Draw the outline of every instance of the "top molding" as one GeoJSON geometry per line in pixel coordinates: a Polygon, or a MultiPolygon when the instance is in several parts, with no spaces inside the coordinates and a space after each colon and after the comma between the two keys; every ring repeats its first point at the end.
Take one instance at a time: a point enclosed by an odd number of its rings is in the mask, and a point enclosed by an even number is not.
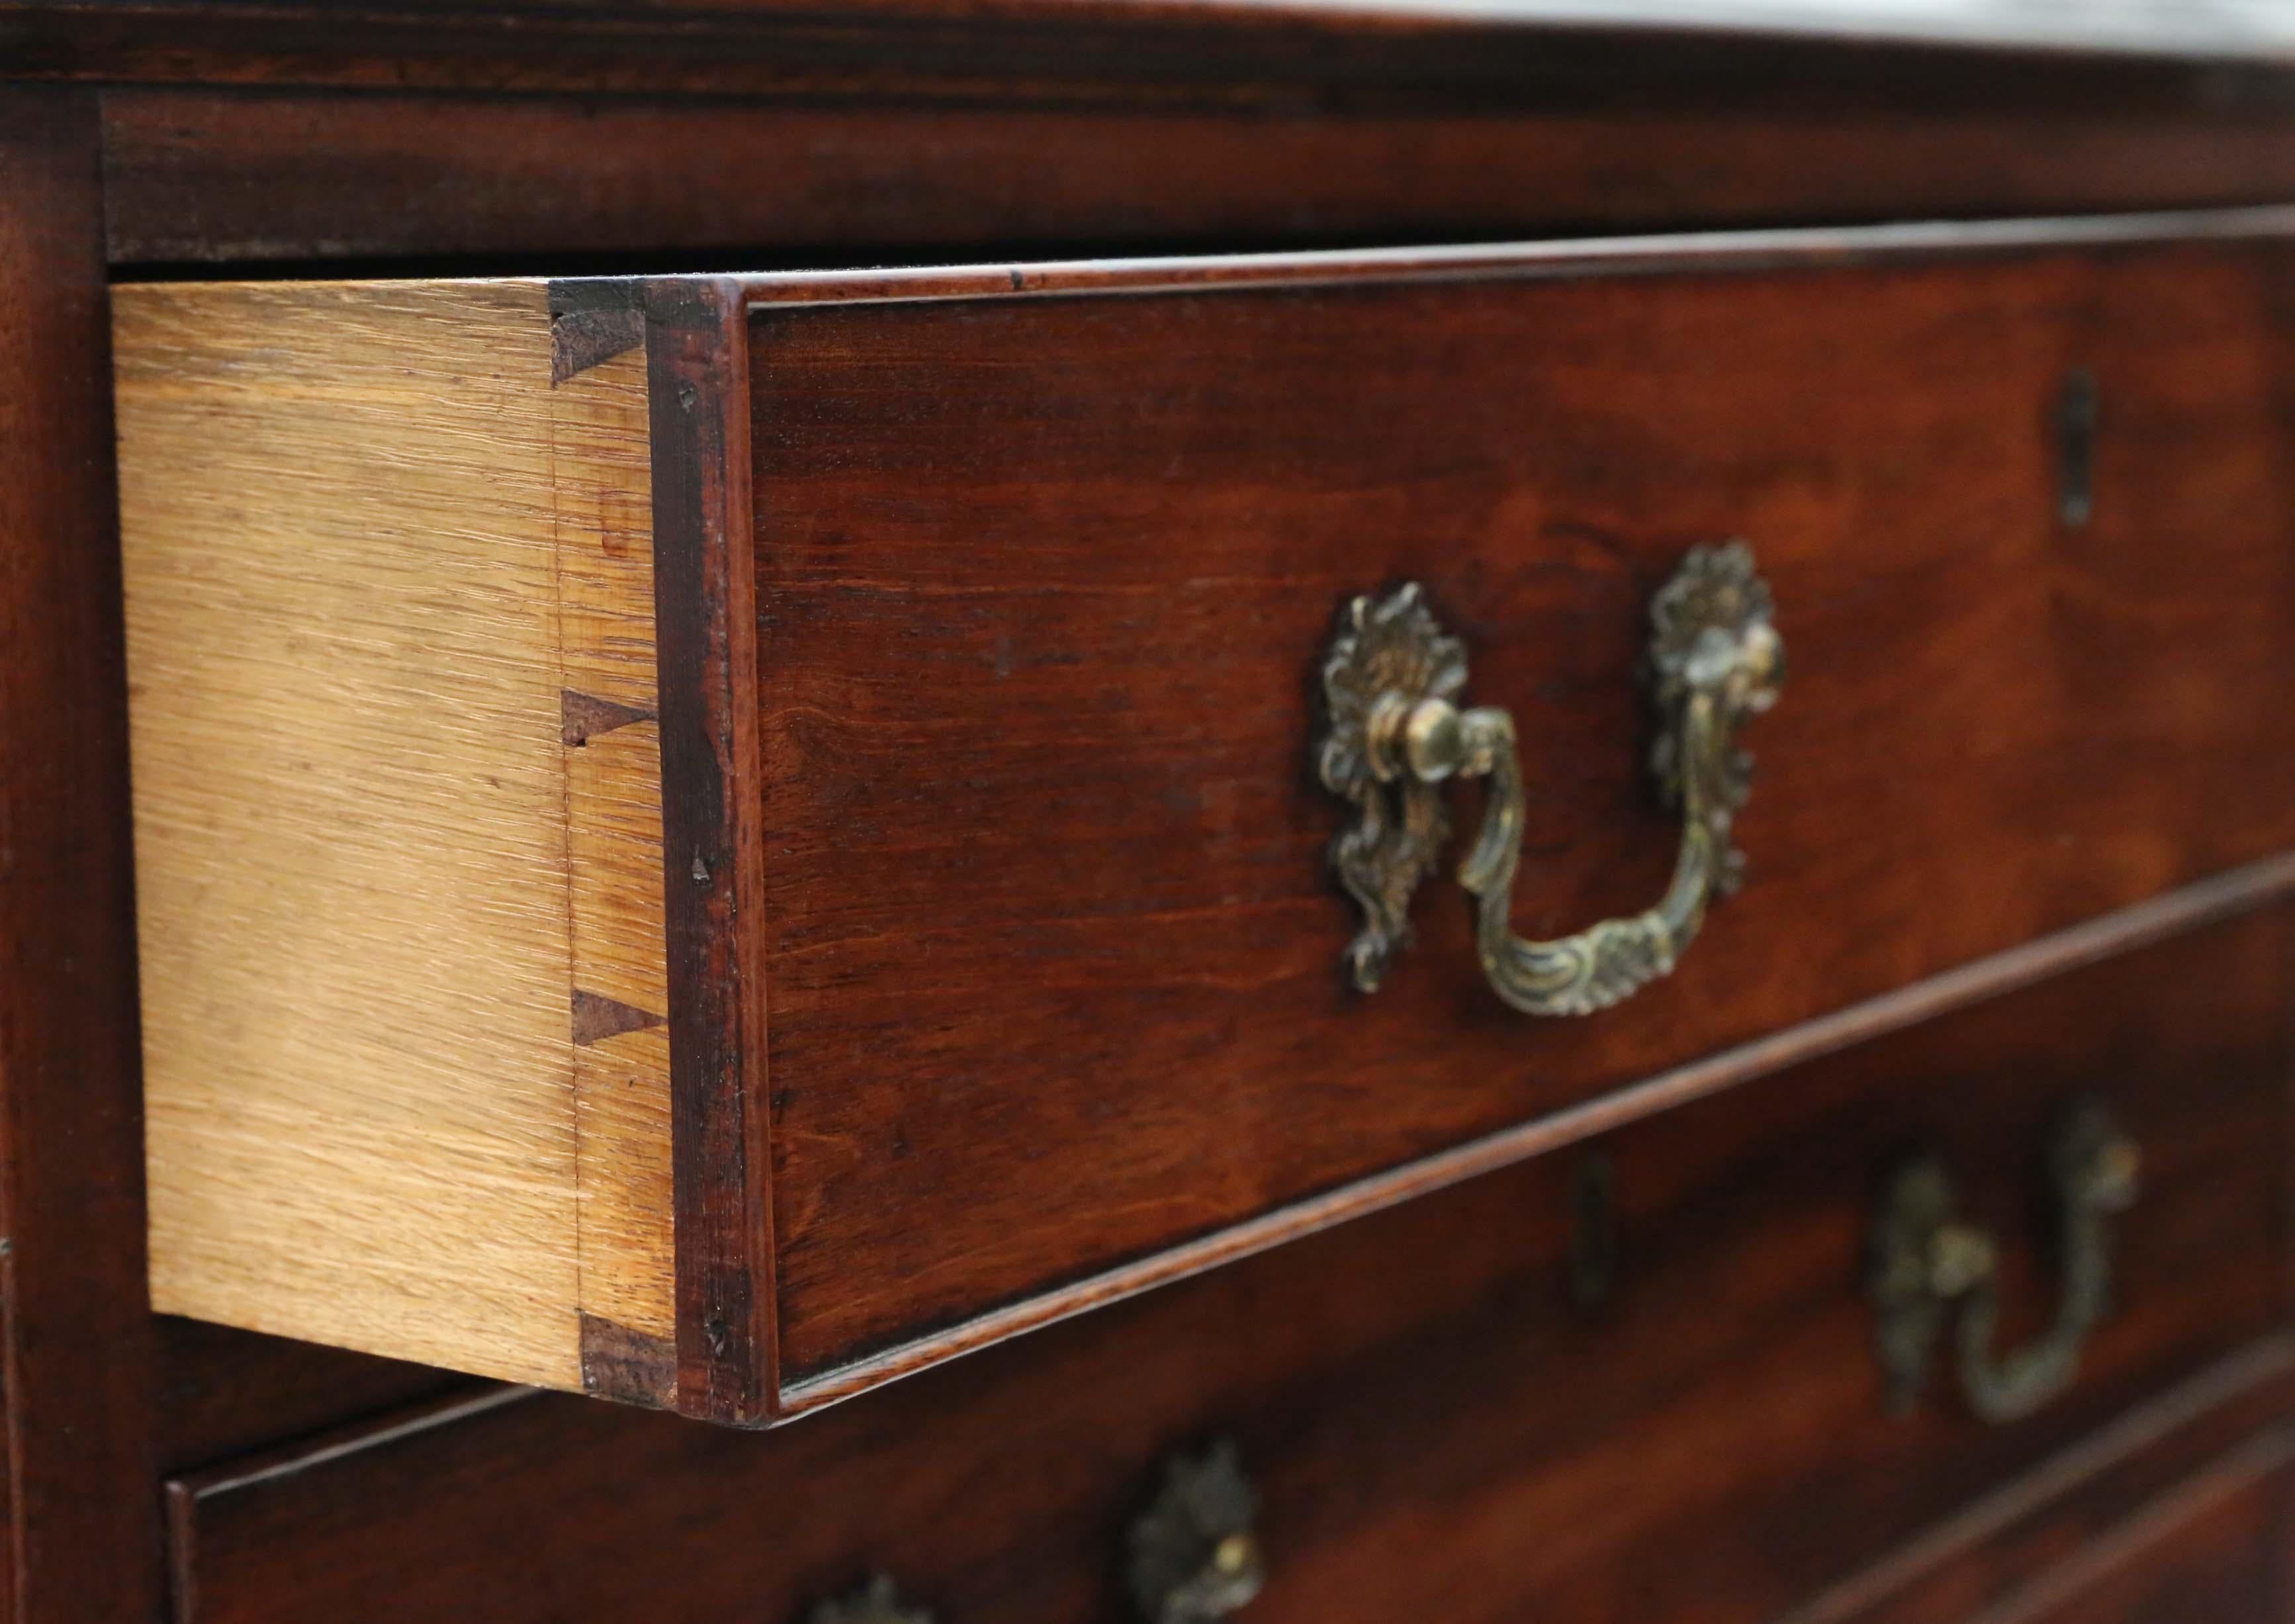
{"type": "Polygon", "coordinates": [[[547,6],[527,0],[403,0],[387,7],[326,5],[309,0],[150,0],[129,7],[97,0],[0,0],[0,77],[24,79],[512,93],[926,97],[1040,102],[1146,96],[1295,109],[1302,94],[1389,97],[1417,88],[1443,101],[1579,102],[1625,95],[1669,104],[1729,97],[1930,104],[1940,97],[2029,105],[2039,61],[2091,70],[2073,77],[2118,107],[2140,104],[2146,73],[2201,70],[2206,107],[2284,105],[2295,56],[2295,9],[2279,0],[593,0],[547,6]]]}
{"type": "Polygon", "coordinates": [[[2295,10],[2282,0],[1162,0],[1130,9],[1292,14],[1334,19],[1714,32],[1982,48],[2285,61],[2295,59],[2295,10]]]}

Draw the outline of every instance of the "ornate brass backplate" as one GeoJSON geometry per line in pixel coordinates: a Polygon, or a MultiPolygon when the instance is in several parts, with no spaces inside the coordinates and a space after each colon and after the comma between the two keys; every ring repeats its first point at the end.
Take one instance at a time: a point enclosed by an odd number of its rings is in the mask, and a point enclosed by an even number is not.
{"type": "Polygon", "coordinates": [[[1508,1005],[1532,1015],[1584,1015],[1611,1006],[1670,971],[1701,926],[1709,900],[1735,889],[1743,863],[1730,839],[1733,817],[1747,800],[1751,760],[1734,741],[1740,722],[1774,704],[1784,673],[1784,648],[1771,623],[1772,601],[1746,544],[1694,548],[1652,602],[1646,676],[1659,719],[1650,764],[1662,794],[1683,816],[1683,833],[1672,881],[1656,907],[1556,941],[1527,941],[1513,934],[1510,922],[1523,819],[1523,794],[1513,719],[1504,709],[1456,707],[1467,676],[1464,644],[1442,630],[1414,583],[1382,599],[1355,598],[1322,667],[1327,720],[1318,758],[1325,786],[1353,804],[1355,818],[1332,845],[1331,861],[1365,918],[1346,955],[1357,987],[1372,992],[1410,938],[1409,905],[1450,836],[1439,787],[1453,775],[1487,780],[1482,828],[1458,876],[1476,903],[1478,951],[1487,978],[1508,1005]]]}
{"type": "Polygon", "coordinates": [[[1208,1624],[1234,1615],[1258,1595],[1265,1580],[1264,1560],[1254,1530],[1258,1498],[1245,1475],[1234,1444],[1221,1440],[1199,1456],[1180,1455],[1166,1460],[1162,1490],[1130,1529],[1129,1587],[1142,1624],[1208,1624]]]}
{"type": "Polygon", "coordinates": [[[2061,1282],[2056,1312],[2047,1332],[2007,1354],[1996,1354],[1997,1246],[1990,1234],[1957,1218],[1952,1180],[1936,1157],[1919,1156],[1899,1168],[1887,1185],[1873,1231],[1869,1290],[1874,1307],[1876,1347],[1893,1411],[1909,1413],[1925,1385],[1935,1349],[1956,1305],[1956,1368],[1964,1400],[1979,1417],[1997,1424],[2026,1416],[2069,1387],[2076,1377],[2086,1338],[2109,1310],[2111,1290],[2110,1215],[2128,1208],[2136,1196],[2139,1154],[2102,1104],[2084,1099],[2066,1114],[2050,1138],[2048,1163],[2061,1282]]]}
{"type": "Polygon", "coordinates": [[[894,1580],[887,1575],[877,1574],[845,1596],[816,1604],[807,1616],[807,1624],[935,1624],[932,1613],[909,1605],[902,1601],[894,1580]]]}

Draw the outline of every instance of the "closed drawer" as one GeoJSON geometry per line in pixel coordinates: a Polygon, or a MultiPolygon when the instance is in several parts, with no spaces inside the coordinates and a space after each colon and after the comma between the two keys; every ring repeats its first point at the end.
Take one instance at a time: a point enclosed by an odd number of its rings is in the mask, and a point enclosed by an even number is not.
{"type": "Polygon", "coordinates": [[[2265,912],[2089,968],[1343,1227],[760,1435],[548,1396],[223,1468],[174,1486],[182,1594],[201,1624],[295,1619],[734,1617],[793,1624],[879,1570],[940,1624],[1066,1624],[1135,1616],[1132,1526],[1156,1505],[1167,1467],[1230,1442],[1256,1514],[1212,1514],[1180,1569],[1245,1530],[1237,1563],[1264,1582],[1238,1616],[1253,1624],[1516,1620],[1964,1620],[2009,1596],[2287,1410],[2295,1363],[2284,1334],[2287,918],[2265,912]],[[1877,1350],[1868,1253],[1884,1192],[1912,1155],[1938,1156],[2001,1259],[1997,1362],[2030,1351],[2063,1300],[2045,1150],[2067,1106],[2103,1103],[2142,1154],[2139,1193],[2108,1225],[2110,1304],[2057,1387],[2015,1418],[1981,1419],[1943,1348],[1926,1382],[1894,1408],[1877,1350]],[[1593,1166],[1607,1167],[1608,1206],[1586,1194],[1593,1166]]]}
{"type": "MultiPolygon", "coordinates": [[[[2295,551],[2287,536],[2283,216],[2260,215],[1442,253],[738,280],[123,287],[116,310],[150,1097],[154,1301],[184,1313],[740,1421],[795,1410],[1550,1143],[1559,1112],[1654,1078],[1691,1093],[1770,1064],[1758,1041],[1830,1021],[1828,1042],[1917,1014],[1904,988],[2274,854],[2295,839],[2295,551]],[[1750,862],[1693,943],[1628,935],[1638,972],[1679,967],[1603,1014],[1546,1019],[1508,1007],[1482,959],[1651,905],[1684,849],[1683,817],[1649,793],[1651,608],[1695,549],[1745,539],[1790,660],[1776,707],[1746,725],[1760,777],[1726,837],[1750,862]],[[1470,670],[1450,697],[1512,727],[1518,799],[1449,786],[1412,792],[1410,816],[1453,823],[1374,993],[1331,844],[1364,814],[1316,777],[1330,729],[1380,707],[1393,672],[1328,677],[1343,606],[1411,581],[1470,670]],[[1487,886],[1482,943],[1450,870],[1491,812],[1515,885],[1487,886]]],[[[1680,683],[1662,705],[1708,812],[1731,795],[1728,719],[1688,730],[1680,683]]]]}
{"type": "Polygon", "coordinates": [[[1982,1624],[2195,1624],[2199,1620],[2283,1620],[2295,1600],[2288,1545],[2291,1511],[2295,1511],[2295,1433],[2283,1425],[2242,1443],[2117,1525],[2099,1530],[2091,1546],[2059,1567],[2038,1575],[1981,1614],[1982,1624]]]}

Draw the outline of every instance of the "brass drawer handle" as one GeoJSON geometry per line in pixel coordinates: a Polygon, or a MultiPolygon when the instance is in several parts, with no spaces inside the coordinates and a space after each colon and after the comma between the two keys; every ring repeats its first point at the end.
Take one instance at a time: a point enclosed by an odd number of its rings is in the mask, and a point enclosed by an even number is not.
{"type": "Polygon", "coordinates": [[[1176,1455],[1166,1460],[1162,1490],[1130,1529],[1129,1585],[1141,1624],[1211,1624],[1236,1614],[1258,1595],[1265,1580],[1264,1559],[1254,1529],[1258,1502],[1232,1442],[1220,1441],[1199,1456],[1176,1455]]]}
{"type": "Polygon", "coordinates": [[[1734,743],[1739,723],[1774,704],[1784,673],[1784,647],[1771,623],[1771,598],[1744,542],[1694,549],[1653,601],[1646,673],[1660,718],[1650,763],[1662,792],[1684,820],[1672,882],[1655,908],[1553,941],[1525,941],[1509,925],[1525,807],[1513,718],[1491,706],[1460,711],[1453,702],[1467,679],[1464,645],[1441,629],[1414,583],[1382,600],[1355,598],[1322,669],[1329,720],[1319,757],[1323,783],[1356,806],[1357,820],[1335,840],[1330,859],[1366,918],[1346,955],[1358,988],[1375,992],[1394,955],[1409,942],[1409,901],[1450,835],[1438,787],[1453,775],[1489,782],[1482,833],[1458,870],[1459,883],[1476,898],[1478,951],[1487,977],[1507,1004],[1531,1015],[1585,1015],[1609,1007],[1669,973],[1700,929],[1709,901],[1736,888],[1743,860],[1729,842],[1733,817],[1747,800],[1751,759],[1734,743]]]}
{"type": "Polygon", "coordinates": [[[1923,1155],[1900,1167],[1888,1184],[1874,1232],[1871,1288],[1877,1317],[1876,1341],[1893,1410],[1906,1414],[1915,1405],[1952,1305],[1958,1303],[1956,1363],[1959,1384],[1970,1410],[1987,1422],[2004,1423],[2029,1416],[2072,1384],[2088,1334],[2109,1310],[2111,1290],[2110,1214],[2127,1210],[2136,1196],[2140,1153],[2100,1103],[2088,1099],[2070,1111],[2051,1137],[2048,1162],[2057,1227],[2061,1285],[2055,1317],[2047,1332],[2009,1353],[1995,1354],[1997,1247],[1991,1235],[1956,1216],[1952,1180],[1939,1160],[1923,1155]]]}

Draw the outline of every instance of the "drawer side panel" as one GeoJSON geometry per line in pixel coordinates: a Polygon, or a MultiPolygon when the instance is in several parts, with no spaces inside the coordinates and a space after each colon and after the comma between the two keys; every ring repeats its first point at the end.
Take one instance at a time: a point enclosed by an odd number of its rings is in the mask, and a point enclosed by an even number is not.
{"type": "Polygon", "coordinates": [[[583,1024],[584,973],[615,1009],[659,1010],[658,892],[625,896],[613,851],[658,840],[658,771],[643,725],[569,744],[569,689],[646,710],[650,693],[616,686],[617,661],[650,676],[649,597],[616,601],[617,575],[561,582],[559,552],[633,551],[649,588],[641,370],[634,420],[606,376],[580,400],[552,391],[548,310],[540,283],[124,286],[115,303],[151,1199],[153,1300],[160,1310],[527,1382],[579,1388],[586,1301],[582,1212],[595,1218],[593,1287],[608,1321],[656,1334],[665,1328],[667,1236],[617,1221],[635,1200],[664,1212],[658,1196],[602,1187],[667,1164],[639,1078],[662,1072],[666,1045],[645,1021],[583,1024]],[[608,1069],[617,1110],[577,1113],[577,1092],[608,1069]]]}

